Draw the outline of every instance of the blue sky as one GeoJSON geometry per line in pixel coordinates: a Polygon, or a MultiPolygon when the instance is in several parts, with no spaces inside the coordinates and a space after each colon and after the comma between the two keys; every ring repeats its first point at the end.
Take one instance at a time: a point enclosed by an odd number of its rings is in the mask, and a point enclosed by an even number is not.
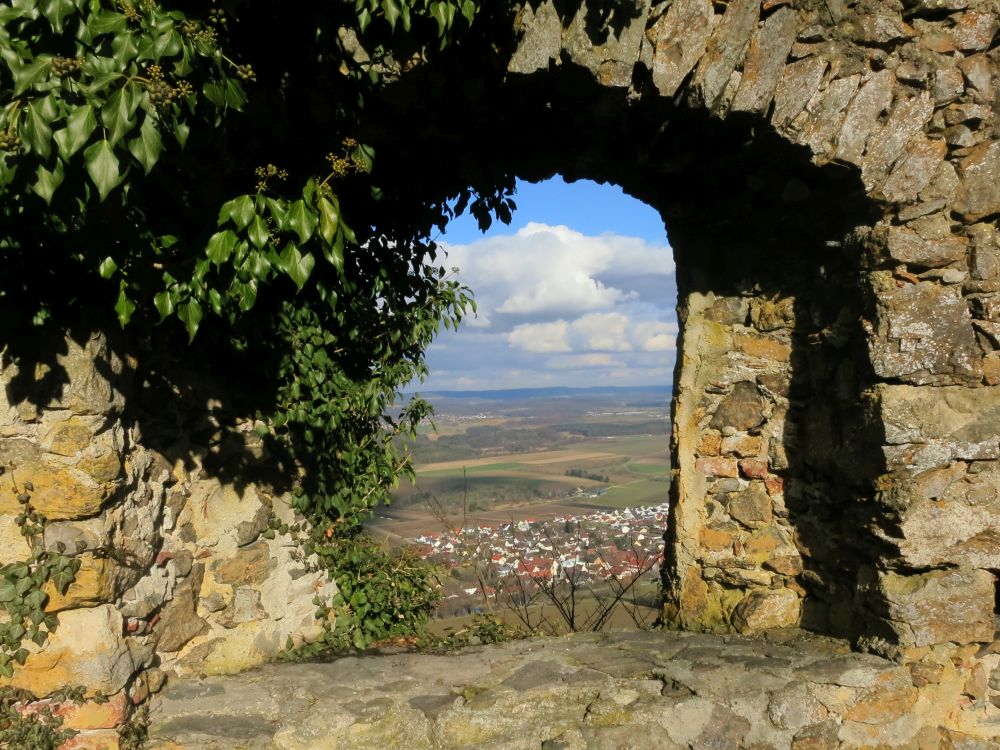
{"type": "Polygon", "coordinates": [[[443,331],[428,351],[429,378],[417,390],[474,389],[557,386],[662,385],[671,383],[675,356],[676,294],[673,258],[661,219],[653,209],[623,193],[619,187],[586,181],[566,183],[558,176],[540,184],[518,182],[512,225],[496,224],[484,235],[468,215],[455,220],[437,242],[449,254],[443,265],[460,269],[457,277],[474,291],[479,309],[478,316],[464,320],[459,332],[443,331]]]}

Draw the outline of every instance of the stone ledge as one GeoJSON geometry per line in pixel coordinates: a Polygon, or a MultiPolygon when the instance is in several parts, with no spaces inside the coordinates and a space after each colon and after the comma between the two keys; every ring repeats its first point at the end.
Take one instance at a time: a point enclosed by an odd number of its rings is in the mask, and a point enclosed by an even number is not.
{"type": "Polygon", "coordinates": [[[970,698],[968,685],[972,675],[998,669],[1000,654],[993,654],[966,669],[945,653],[929,653],[924,670],[849,651],[846,643],[793,631],[767,640],[670,632],[626,632],[527,640],[500,645],[468,648],[450,655],[404,654],[343,658],[332,663],[270,665],[240,676],[176,681],[154,701],[151,734],[154,750],[201,750],[341,748],[444,748],[521,749],[721,748],[767,750],[880,747],[919,750],[958,746],[996,750],[1000,711],[985,695],[970,698]]]}

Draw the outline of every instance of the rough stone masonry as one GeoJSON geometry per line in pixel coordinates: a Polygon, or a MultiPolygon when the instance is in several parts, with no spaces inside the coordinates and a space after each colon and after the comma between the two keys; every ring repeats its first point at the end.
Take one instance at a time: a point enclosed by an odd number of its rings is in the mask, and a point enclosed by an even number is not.
{"type": "MultiPolygon", "coordinates": [[[[368,138],[400,173],[381,175],[433,199],[506,171],[534,180],[555,173],[613,181],[662,212],[677,260],[680,332],[674,389],[672,513],[667,539],[665,621],[680,629],[749,635],[795,625],[851,639],[858,647],[912,666],[909,693],[939,667],[958,670],[945,724],[987,742],[998,733],[1000,681],[987,646],[994,640],[1000,548],[1000,144],[997,101],[999,7],[995,0],[680,0],[597,5],[536,1],[525,4],[483,65],[471,59],[460,75],[416,63],[399,70],[383,101],[372,103],[368,138]]],[[[190,463],[175,464],[147,446],[149,437],[120,418],[124,402],[136,395],[115,378],[122,362],[105,338],[98,335],[66,350],[71,383],[60,402],[33,408],[8,400],[0,404],[0,461],[17,460],[31,476],[54,536],[86,540],[122,553],[84,561],[84,571],[65,599],[53,598],[62,625],[56,640],[31,658],[15,682],[44,694],[69,676],[115,701],[141,702],[167,671],[223,671],[250,666],[272,656],[288,636],[308,638],[313,589],[323,585],[282,539],[259,539],[268,504],[281,513],[281,500],[250,486],[241,497],[190,463]]],[[[836,738],[800,740],[797,747],[863,746],[834,718],[836,738]]],[[[87,730],[106,740],[115,717],[87,730]]],[[[19,541],[6,521],[4,555],[19,541]]],[[[900,748],[916,740],[886,737],[878,742],[900,748]]]]}

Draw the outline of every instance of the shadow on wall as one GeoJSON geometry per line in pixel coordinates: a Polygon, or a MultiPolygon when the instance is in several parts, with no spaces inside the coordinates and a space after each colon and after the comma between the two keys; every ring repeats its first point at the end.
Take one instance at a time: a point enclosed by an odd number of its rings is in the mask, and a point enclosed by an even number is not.
{"type": "Polygon", "coordinates": [[[708,469],[697,476],[681,475],[673,490],[675,509],[667,538],[675,553],[694,544],[678,526],[700,512],[703,528],[718,534],[691,559],[674,559],[672,587],[680,599],[693,597],[677,590],[691,565],[699,565],[708,600],[702,613],[689,601],[688,626],[754,628],[752,607],[737,611],[746,593],[788,590],[802,597],[802,624],[812,629],[852,637],[861,632],[864,617],[854,596],[860,566],[875,562],[883,546],[870,531],[875,478],[882,473],[882,428],[870,412],[869,390],[873,382],[861,324],[867,307],[860,290],[862,241],[875,216],[856,172],[837,165],[816,168],[804,147],[793,146],[746,118],[682,130],[686,196],[651,200],[665,215],[677,259],[680,318],[698,326],[693,352],[680,351],[674,389],[678,399],[693,399],[690,423],[681,419],[675,402],[675,429],[695,428],[698,433],[677,444],[698,451],[698,440],[714,429],[720,433],[719,463],[700,456],[708,469]],[[695,300],[712,300],[701,315],[694,313],[695,300]],[[733,552],[703,548],[710,543],[723,547],[731,540],[733,552]],[[697,338],[721,336],[721,349],[697,338]]]}
{"type": "MultiPolygon", "coordinates": [[[[153,332],[123,331],[106,310],[81,310],[71,328],[64,330],[54,325],[33,326],[27,321],[17,321],[17,315],[5,316],[2,359],[6,400],[29,422],[45,411],[65,408],[64,402],[73,390],[98,388],[110,397],[124,396],[124,402],[111,410],[129,435],[135,435],[142,445],[159,453],[170,466],[181,466],[188,471],[200,469],[205,477],[233,487],[240,494],[251,484],[263,483],[278,494],[291,490],[291,462],[286,452],[273,436],[260,437],[252,429],[253,423],[245,417],[254,412],[254,404],[243,403],[250,394],[248,373],[208,367],[212,347],[211,332],[190,346],[183,336],[161,328],[153,332]],[[105,341],[98,356],[79,357],[83,351],[94,355],[92,342],[98,334],[105,341]]],[[[111,412],[107,421],[97,432],[112,428],[111,412]]]]}
{"type": "MultiPolygon", "coordinates": [[[[628,90],[599,85],[591,72],[563,60],[557,69],[500,80],[488,63],[457,78],[421,68],[387,88],[360,128],[379,155],[373,177],[384,188],[379,213],[413,214],[429,202],[443,201],[469,188],[481,195],[510,189],[516,176],[537,181],[558,172],[567,178],[614,182],[658,210],[668,223],[677,261],[681,321],[692,294],[717,299],[713,322],[731,337],[739,333],[774,342],[772,357],[734,349],[701,364],[701,391],[690,394],[700,415],[696,430],[706,429],[723,397],[739,382],[751,382],[769,421],[746,426],[748,433],[771,428],[776,454],[768,457],[768,473],[785,487],[768,514],[800,553],[803,570],[782,572],[772,581],[808,593],[804,622],[822,630],[847,628],[858,566],[877,557],[876,542],[866,531],[874,477],[881,472],[879,448],[884,442],[867,417],[865,395],[872,381],[863,344],[858,235],[854,230],[872,223],[874,216],[856,171],[837,164],[815,167],[806,148],[790,145],[758,117],[734,115],[722,121],[654,96],[630,100],[628,90]],[[789,302],[791,314],[770,329],[750,312],[761,301],[789,302]]],[[[134,383],[127,418],[142,429],[143,442],[173,462],[199,463],[208,474],[239,487],[266,477],[280,493],[286,466],[276,445],[261,442],[237,417],[249,412],[232,399],[239,372],[206,373],[199,365],[198,346],[212,346],[202,338],[179,365],[167,364],[175,350],[169,339],[150,338],[133,348],[117,378],[134,383]]],[[[710,523],[726,524],[739,544],[766,529],[727,518],[733,497],[764,478],[733,484],[715,477],[692,498],[691,488],[674,487],[675,521],[667,535],[674,584],[687,567],[712,568],[699,550],[680,560],[678,550],[691,548],[690,529],[678,530],[676,517],[689,511],[710,523]]],[[[39,340],[4,354],[21,357],[20,375],[7,387],[12,399],[51,403],[64,383],[54,349],[39,340]]],[[[731,572],[701,581],[724,606],[721,616],[728,623],[734,601],[761,584],[731,572]]],[[[732,571],[748,564],[733,552],[732,571]]]]}
{"type": "MultiPolygon", "coordinates": [[[[870,315],[861,292],[862,243],[879,213],[866,195],[857,170],[841,164],[813,165],[809,148],[790,144],[758,117],[734,113],[723,121],[659,98],[629,99],[628,91],[597,85],[593,74],[563,59],[558,67],[525,76],[509,76],[505,85],[495,87],[470,75],[459,85],[444,80],[427,89],[428,71],[400,80],[373,108],[367,130],[381,158],[375,171],[389,198],[404,207],[417,196],[442,201],[471,185],[481,195],[510,189],[516,176],[534,182],[558,173],[567,178],[613,182],[659,211],[668,225],[678,270],[679,318],[683,327],[692,298],[710,299],[707,321],[727,342],[705,360],[698,352],[679,351],[674,398],[690,397],[694,419],[686,449],[693,465],[698,434],[709,431],[715,410],[739,382],[750,383],[759,413],[740,429],[753,439],[768,433],[771,445],[763,474],[710,477],[672,488],[674,515],[668,534],[667,589],[679,590],[687,570],[696,568],[701,609],[680,620],[688,628],[729,629],[735,605],[749,592],[781,587],[804,598],[803,623],[815,629],[852,636],[863,625],[854,593],[860,567],[875,562],[883,546],[870,531],[875,478],[882,473],[882,428],[870,417],[868,393],[873,381],[861,321],[870,315]],[[767,557],[746,552],[747,541],[759,542],[770,533],[797,563],[758,574],[767,557]],[[773,502],[764,520],[738,520],[728,513],[733,500],[757,489],[773,502]],[[726,535],[730,551],[716,556],[698,548],[700,529],[715,526],[726,535]],[[690,375],[698,391],[682,396],[684,359],[700,372],[690,375]],[[391,126],[405,113],[411,125],[404,138],[391,126]],[[768,305],[783,312],[777,318],[759,314],[768,305]],[[696,523],[679,530],[687,513],[696,523]]],[[[706,344],[701,323],[695,346],[706,344]]],[[[675,467],[686,457],[674,454],[675,467]]]]}

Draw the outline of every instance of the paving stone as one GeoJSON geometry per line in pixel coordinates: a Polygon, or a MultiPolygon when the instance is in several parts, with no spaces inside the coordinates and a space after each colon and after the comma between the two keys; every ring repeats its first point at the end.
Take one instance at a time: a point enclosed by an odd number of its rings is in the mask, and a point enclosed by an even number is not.
{"type": "MultiPolygon", "coordinates": [[[[837,744],[837,731],[847,713],[855,734],[885,739],[904,721],[912,735],[925,725],[926,707],[913,700],[921,691],[910,682],[911,671],[870,655],[834,652],[848,648],[845,643],[791,631],[782,645],[756,639],[667,632],[629,632],[538,639],[466,649],[448,655],[400,654],[347,658],[329,663],[273,664],[242,674],[174,682],[153,701],[150,750],[301,750],[336,747],[340,750],[456,750],[466,748],[609,750],[645,749],[728,750],[768,747],[799,750],[860,749],[862,741],[837,744]],[[618,656],[631,664],[617,676],[601,674],[601,683],[566,684],[582,663],[609,666],[618,656]],[[643,668],[657,679],[632,677],[643,668]],[[829,691],[816,698],[824,683],[829,691]]],[[[965,681],[932,685],[936,701],[959,699],[965,681]]]]}

